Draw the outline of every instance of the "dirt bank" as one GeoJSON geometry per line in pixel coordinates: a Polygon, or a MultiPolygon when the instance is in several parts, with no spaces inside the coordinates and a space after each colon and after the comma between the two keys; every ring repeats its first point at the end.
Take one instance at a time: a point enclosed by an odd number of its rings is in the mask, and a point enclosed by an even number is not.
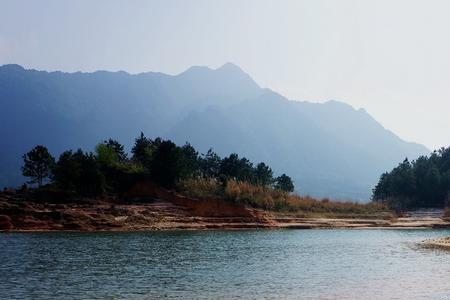
{"type": "Polygon", "coordinates": [[[71,203],[52,197],[52,201],[46,201],[45,198],[38,201],[26,193],[20,193],[12,191],[0,193],[0,231],[133,231],[183,229],[234,229],[257,228],[281,228],[302,229],[327,228],[450,228],[450,223],[435,215],[431,216],[413,216],[396,219],[389,219],[386,215],[374,216],[360,216],[354,215],[335,218],[291,216],[244,207],[218,199],[199,200],[181,196],[172,191],[161,189],[151,185],[137,185],[121,198],[85,199],[78,200],[71,203]]]}

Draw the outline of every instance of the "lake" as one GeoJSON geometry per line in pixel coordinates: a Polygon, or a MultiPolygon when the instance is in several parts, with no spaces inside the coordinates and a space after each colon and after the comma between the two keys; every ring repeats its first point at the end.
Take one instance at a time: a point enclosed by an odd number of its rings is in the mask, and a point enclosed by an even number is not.
{"type": "Polygon", "coordinates": [[[248,230],[244,231],[196,231],[121,233],[0,233],[0,299],[241,299],[450,299],[450,252],[420,248],[417,243],[425,239],[449,235],[449,230],[248,230]]]}

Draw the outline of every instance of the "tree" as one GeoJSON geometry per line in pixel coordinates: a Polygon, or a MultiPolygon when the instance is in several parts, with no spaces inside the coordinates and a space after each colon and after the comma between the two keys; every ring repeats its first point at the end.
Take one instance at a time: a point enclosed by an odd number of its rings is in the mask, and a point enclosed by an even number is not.
{"type": "Polygon", "coordinates": [[[135,143],[131,151],[133,155],[133,160],[135,161],[143,164],[148,163],[149,159],[151,155],[152,147],[152,143],[153,143],[151,139],[146,138],[143,132],[141,132],[139,137],[135,139],[135,143]]]}
{"type": "Polygon", "coordinates": [[[402,195],[408,197],[414,196],[416,189],[415,178],[413,169],[411,164],[407,158],[391,171],[392,179],[391,194],[392,192],[394,196],[398,196],[402,195]]]}
{"type": "Polygon", "coordinates": [[[256,166],[255,171],[256,182],[257,184],[265,187],[271,185],[273,182],[273,173],[271,168],[264,163],[262,162],[256,166]]]}
{"type": "Polygon", "coordinates": [[[211,149],[209,149],[207,153],[203,155],[204,156],[200,158],[200,170],[203,176],[206,177],[211,177],[215,178],[219,176],[221,161],[221,160],[220,156],[211,149]]]}
{"type": "Polygon", "coordinates": [[[194,175],[198,175],[200,167],[200,162],[198,153],[195,149],[190,143],[186,142],[186,143],[182,148],[181,146],[181,151],[183,155],[182,162],[183,172],[182,177],[189,177],[194,175]]]}
{"type": "Polygon", "coordinates": [[[103,143],[106,147],[110,149],[116,154],[118,162],[125,162],[127,159],[127,155],[125,151],[124,150],[124,146],[117,141],[118,140],[109,139],[104,141],[103,143]]]}
{"type": "Polygon", "coordinates": [[[399,211],[410,209],[425,207],[444,207],[448,201],[450,188],[450,148],[443,148],[434,152],[428,157],[423,155],[411,163],[406,159],[396,167],[389,172],[383,173],[373,191],[372,200],[381,202],[399,211]]]}
{"type": "Polygon", "coordinates": [[[54,157],[50,154],[47,148],[41,145],[37,145],[37,146],[27,153],[23,155],[24,164],[22,168],[22,174],[27,177],[29,177],[32,179],[27,183],[37,183],[39,187],[41,187],[44,179],[48,178],[51,174],[51,171],[55,161],[54,157]]]}
{"type": "Polygon", "coordinates": [[[252,163],[247,159],[245,157],[240,159],[237,153],[232,153],[229,157],[225,157],[221,162],[220,169],[220,174],[225,176],[229,178],[233,178],[240,181],[254,182],[254,172],[252,163]]]}
{"type": "Polygon", "coordinates": [[[94,154],[92,153],[85,153],[81,158],[81,168],[80,177],[78,181],[77,189],[80,194],[88,196],[96,196],[102,194],[105,190],[105,179],[104,175],[101,171],[98,163],[94,154]]]}
{"type": "MultiPolygon", "coordinates": [[[[105,140],[96,146],[95,153],[84,151],[80,149],[76,151],[69,150],[62,153],[56,163],[54,159],[43,146],[37,146],[24,156],[24,165],[22,169],[24,175],[32,178],[32,183],[37,183],[40,187],[44,179],[50,176],[55,186],[62,190],[77,196],[98,196],[106,191],[119,193],[127,190],[138,180],[152,180],[157,184],[171,189],[178,181],[186,178],[202,176],[206,178],[213,178],[225,188],[230,178],[240,181],[272,188],[274,182],[272,169],[263,162],[253,167],[253,163],[244,157],[240,158],[235,152],[222,159],[211,149],[205,154],[201,156],[193,146],[187,142],[181,148],[171,141],[158,138],[154,140],[146,138],[142,132],[132,148],[133,158],[129,160],[122,144],[112,139],[105,140]]],[[[293,191],[294,187],[291,178],[284,174],[277,178],[275,187],[287,191],[293,191]]],[[[450,175],[439,181],[439,185],[447,185],[450,180],[450,175]]],[[[434,178],[435,169],[430,173],[429,178],[434,178]]]]}
{"type": "Polygon", "coordinates": [[[183,162],[184,156],[181,148],[176,146],[173,142],[169,141],[162,141],[157,147],[152,155],[149,168],[152,176],[153,180],[159,184],[166,187],[172,187],[179,179],[183,177],[184,173],[184,167],[183,162]]]}
{"type": "Polygon", "coordinates": [[[438,164],[441,173],[444,173],[450,170],[450,147],[446,148],[442,148],[437,152],[438,156],[438,161],[437,166],[438,164]]]}
{"type": "Polygon", "coordinates": [[[416,192],[415,196],[416,198],[417,206],[422,207],[426,206],[429,199],[427,184],[428,185],[426,178],[428,173],[429,173],[430,169],[434,164],[429,158],[425,156],[421,156],[413,162],[413,169],[415,178],[416,192]]]}
{"type": "Polygon", "coordinates": [[[380,177],[379,181],[373,190],[372,200],[378,202],[383,202],[391,195],[390,180],[391,177],[389,173],[385,172],[380,177]]]}
{"type": "Polygon", "coordinates": [[[119,143],[119,142],[115,140],[110,139],[103,142],[97,145],[96,150],[96,155],[97,159],[102,165],[111,167],[112,166],[116,166],[127,161],[127,155],[124,150],[124,146],[119,143]]]}
{"type": "Polygon", "coordinates": [[[291,178],[285,174],[282,174],[282,175],[276,178],[276,181],[275,188],[278,189],[288,192],[293,192],[294,190],[294,185],[291,178]]]}
{"type": "Polygon", "coordinates": [[[81,167],[79,161],[76,157],[82,155],[81,149],[75,153],[71,150],[67,150],[60,155],[58,160],[53,171],[53,179],[58,186],[65,190],[74,190],[80,175],[81,167]]]}
{"type": "Polygon", "coordinates": [[[85,196],[96,196],[102,194],[105,190],[105,178],[99,167],[96,157],[91,153],[85,153],[80,149],[75,152],[70,151],[66,151],[61,154],[57,163],[54,169],[53,176],[54,181],[63,189],[67,191],[75,191],[77,194],[85,196]]]}
{"type": "Polygon", "coordinates": [[[101,143],[97,145],[95,149],[97,160],[102,166],[109,167],[113,167],[118,165],[119,163],[119,159],[117,154],[114,150],[103,143],[101,143]]]}
{"type": "Polygon", "coordinates": [[[425,176],[424,180],[425,184],[424,190],[428,198],[428,202],[423,206],[428,206],[435,207],[439,205],[442,201],[446,195],[446,191],[441,190],[441,176],[439,171],[437,167],[433,165],[429,169],[425,176]]]}

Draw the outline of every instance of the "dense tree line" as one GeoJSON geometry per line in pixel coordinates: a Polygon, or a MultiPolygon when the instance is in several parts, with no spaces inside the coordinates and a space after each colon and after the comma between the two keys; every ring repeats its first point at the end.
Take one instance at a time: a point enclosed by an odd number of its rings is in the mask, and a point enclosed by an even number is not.
{"type": "Polygon", "coordinates": [[[56,161],[44,146],[39,145],[23,156],[24,162],[22,169],[23,175],[31,178],[30,183],[37,183],[40,187],[46,179],[62,190],[69,191],[85,196],[95,196],[107,192],[119,192],[123,191],[139,179],[149,179],[162,186],[172,189],[178,181],[193,177],[214,178],[225,184],[230,179],[247,182],[260,186],[271,187],[289,192],[294,191],[294,186],[290,177],[285,174],[275,178],[270,167],[262,162],[255,166],[249,160],[234,153],[223,159],[211,149],[205,154],[200,154],[189,142],[182,146],[178,146],[171,141],[158,138],[153,140],[146,137],[142,132],[136,139],[131,151],[131,158],[126,152],[123,145],[116,140],[110,139],[98,144],[94,152],[85,152],[80,149],[74,151],[70,150],[63,152],[56,161]]]}
{"type": "Polygon", "coordinates": [[[373,200],[387,204],[391,207],[400,210],[415,208],[439,207],[441,208],[449,205],[450,197],[450,147],[434,151],[429,157],[425,156],[421,156],[417,160],[410,162],[406,159],[391,171],[382,174],[378,183],[373,191],[373,200]]]}

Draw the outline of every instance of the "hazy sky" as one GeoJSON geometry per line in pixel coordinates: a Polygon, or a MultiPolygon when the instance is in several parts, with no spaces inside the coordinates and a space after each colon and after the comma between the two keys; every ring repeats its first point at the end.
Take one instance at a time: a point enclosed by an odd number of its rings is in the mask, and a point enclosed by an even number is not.
{"type": "Polygon", "coordinates": [[[61,1],[36,1],[0,0],[0,64],[17,63],[29,68],[66,71],[123,70],[133,73],[155,71],[176,74],[193,65],[204,65],[215,68],[227,62],[234,62],[253,77],[261,86],[270,88],[292,99],[321,102],[331,99],[347,102],[357,108],[363,107],[386,127],[407,140],[423,143],[430,148],[450,145],[450,1],[378,0],[365,0],[256,1],[166,1],[61,1]]]}

